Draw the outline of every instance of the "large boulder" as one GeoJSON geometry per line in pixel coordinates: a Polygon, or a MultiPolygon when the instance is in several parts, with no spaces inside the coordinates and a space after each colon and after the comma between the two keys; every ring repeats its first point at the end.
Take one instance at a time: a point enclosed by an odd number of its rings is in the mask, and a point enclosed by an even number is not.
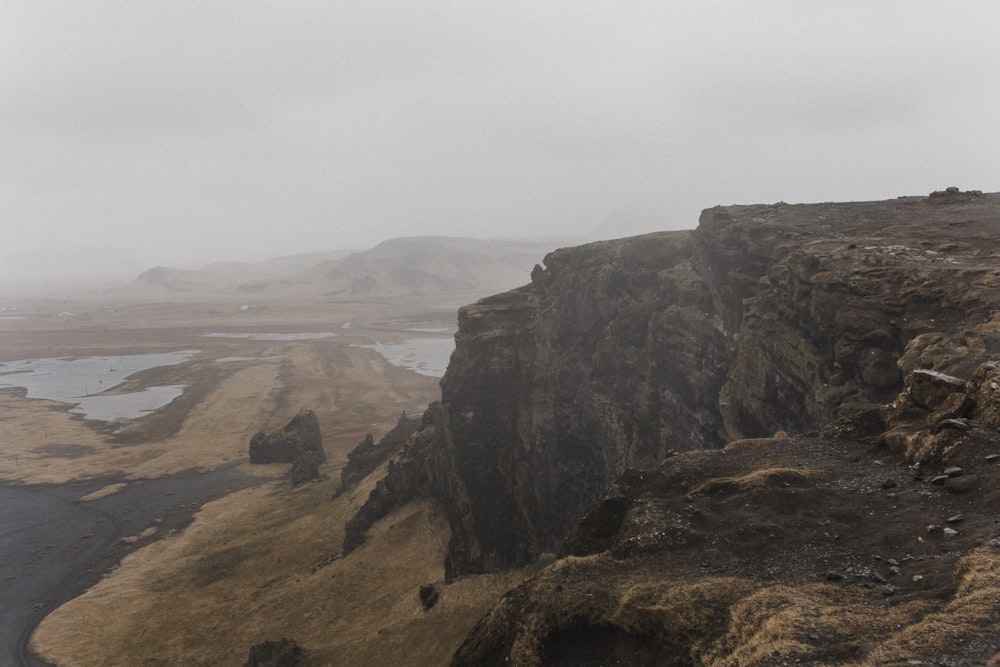
{"type": "Polygon", "coordinates": [[[279,641],[270,640],[264,641],[253,646],[250,650],[247,662],[243,667],[297,667],[302,664],[301,659],[304,653],[303,649],[292,639],[282,637],[279,641]]]}
{"type": "Polygon", "coordinates": [[[294,486],[318,477],[320,464],[326,461],[318,419],[312,410],[302,410],[280,429],[270,432],[260,431],[254,435],[249,444],[250,463],[292,463],[292,479],[294,486]]]}

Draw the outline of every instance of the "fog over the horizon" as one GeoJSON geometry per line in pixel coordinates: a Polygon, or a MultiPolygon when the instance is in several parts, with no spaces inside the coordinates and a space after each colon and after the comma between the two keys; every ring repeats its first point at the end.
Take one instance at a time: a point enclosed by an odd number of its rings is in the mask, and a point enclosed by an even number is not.
{"type": "Polygon", "coordinates": [[[232,2],[183,0],[22,2],[0,2],[0,281],[49,274],[134,272],[156,264],[189,267],[215,261],[247,260],[346,247],[363,248],[392,237],[431,234],[482,238],[573,235],[608,237],[695,226],[700,209],[717,204],[881,199],[955,186],[1000,191],[1000,3],[922,1],[809,3],[786,0],[711,2],[568,1],[562,2],[232,2]]]}

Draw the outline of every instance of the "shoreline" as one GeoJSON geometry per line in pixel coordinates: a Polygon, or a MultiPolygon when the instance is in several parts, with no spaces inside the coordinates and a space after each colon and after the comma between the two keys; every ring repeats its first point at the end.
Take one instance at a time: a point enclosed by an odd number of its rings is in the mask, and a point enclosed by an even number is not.
{"type": "Polygon", "coordinates": [[[119,474],[56,485],[23,485],[0,482],[0,607],[0,662],[31,667],[57,667],[31,652],[29,646],[32,634],[45,617],[60,606],[84,593],[130,554],[175,531],[184,530],[202,505],[244,488],[266,483],[268,479],[246,473],[236,461],[206,472],[193,470],[153,479],[129,480],[119,474]],[[101,496],[102,489],[121,484],[114,492],[101,496]]]}
{"type": "MultiPolygon", "coordinates": [[[[0,664],[38,667],[130,659],[137,654],[157,655],[168,649],[136,634],[114,644],[114,633],[155,618],[163,632],[173,632],[201,611],[201,592],[188,590],[187,580],[163,580],[167,590],[156,609],[145,608],[129,577],[167,552],[182,551],[207,504],[222,502],[205,516],[218,518],[219,507],[245,493],[269,495],[287,468],[248,467],[246,444],[257,431],[277,429],[304,406],[317,410],[327,456],[338,462],[369,432],[380,438],[402,411],[421,412],[439,395],[438,380],[392,364],[375,351],[352,345],[369,340],[366,333],[337,329],[338,336],[298,341],[300,332],[330,331],[348,321],[372,318],[398,329],[377,334],[384,343],[413,337],[407,329],[447,315],[435,297],[433,314],[424,303],[270,304],[244,312],[232,310],[231,304],[153,304],[115,309],[89,307],[75,320],[24,320],[6,323],[0,332],[0,358],[13,360],[174,352],[196,348],[203,352],[183,363],[135,376],[132,389],[161,384],[188,384],[185,394],[120,433],[69,412],[71,405],[26,397],[26,390],[11,387],[0,390],[0,442],[0,664]],[[255,332],[280,332],[296,339],[272,341],[244,337],[255,332]],[[240,333],[238,338],[201,336],[205,331],[240,333]],[[86,613],[65,612],[67,604],[86,613]]],[[[217,526],[201,529],[204,553],[190,554],[192,563],[225,564],[210,581],[231,582],[232,548],[214,539],[229,530],[228,517],[217,526]]],[[[331,522],[321,489],[313,488],[281,499],[294,505],[307,496],[321,507],[300,507],[305,522],[331,522]]],[[[310,559],[321,560],[338,547],[335,529],[320,531],[310,559]]],[[[267,560],[260,566],[281,573],[305,555],[292,550],[280,564],[267,560]]],[[[244,529],[237,532],[251,552],[269,538],[244,529]]],[[[271,605],[281,598],[280,589],[260,593],[271,605]]],[[[282,517],[285,511],[262,502],[271,517],[282,517]]],[[[237,641],[243,653],[257,638],[237,641]]],[[[422,577],[436,579],[436,567],[422,577]]],[[[210,596],[205,603],[226,605],[210,596]]]]}

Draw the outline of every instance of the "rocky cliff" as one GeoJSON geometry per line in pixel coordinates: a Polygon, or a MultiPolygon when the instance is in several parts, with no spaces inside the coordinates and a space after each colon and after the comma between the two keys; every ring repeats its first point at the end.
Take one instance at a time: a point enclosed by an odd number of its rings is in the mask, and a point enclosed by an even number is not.
{"type": "Polygon", "coordinates": [[[442,499],[454,529],[447,569],[449,576],[525,563],[556,544],[617,474],[631,465],[654,465],[672,447],[720,447],[722,420],[711,406],[723,383],[726,339],[714,319],[710,293],[692,270],[692,234],[682,231],[583,246],[553,253],[528,286],[478,302],[460,311],[457,347],[442,385],[442,400],[424,415],[424,427],[390,468],[390,474],[350,526],[362,530],[394,504],[425,493],[442,499]]]}
{"type": "Polygon", "coordinates": [[[319,465],[327,461],[318,419],[312,410],[303,409],[284,426],[271,432],[259,431],[252,437],[249,446],[249,460],[251,464],[276,463],[291,463],[291,481],[294,486],[299,486],[319,476],[319,465]]]}
{"type": "MultiPolygon", "coordinates": [[[[557,561],[508,594],[483,618],[454,657],[454,665],[604,664],[762,667],[794,664],[867,666],[984,665],[1000,646],[1000,532],[996,518],[1000,509],[1000,382],[996,228],[1000,221],[998,197],[951,191],[888,203],[790,207],[784,220],[814,220],[818,229],[780,230],[803,243],[775,264],[753,257],[706,255],[702,275],[730,275],[730,280],[708,280],[725,329],[733,335],[732,360],[718,404],[728,438],[783,424],[794,432],[733,440],[722,449],[681,452],[656,467],[624,473],[564,541],[557,561]],[[741,277],[761,274],[755,292],[740,292],[741,277]],[[817,423],[821,431],[794,433],[817,423]]],[[[742,239],[764,233],[766,207],[708,211],[697,233],[742,239]],[[737,226],[748,212],[753,228],[737,226]]]]}
{"type": "MultiPolygon", "coordinates": [[[[951,189],[930,195],[867,203],[717,207],[704,212],[696,231],[653,234],[555,251],[533,273],[530,285],[473,304],[460,311],[456,350],[442,384],[442,400],[427,411],[421,428],[389,466],[389,473],[348,527],[355,538],[393,506],[423,494],[439,498],[453,527],[446,568],[448,576],[525,564],[558,546],[615,480],[629,469],[654,470],[672,453],[720,448],[727,442],[782,433],[812,437],[841,419],[842,430],[864,436],[893,431],[885,439],[912,462],[937,460],[950,447],[913,415],[889,425],[881,409],[904,391],[904,376],[916,369],[929,369],[969,381],[984,362],[1000,357],[1000,267],[996,237],[1000,223],[1000,196],[951,189]]],[[[967,401],[955,414],[973,409],[967,401]]]]}

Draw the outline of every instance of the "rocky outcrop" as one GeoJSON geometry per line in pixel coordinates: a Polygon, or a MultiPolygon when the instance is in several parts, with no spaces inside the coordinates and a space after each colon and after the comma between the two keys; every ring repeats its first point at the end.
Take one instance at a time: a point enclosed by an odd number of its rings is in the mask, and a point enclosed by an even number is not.
{"type": "MultiPolygon", "coordinates": [[[[890,432],[918,413],[941,433],[956,431],[945,424],[989,411],[996,400],[989,361],[1000,356],[1000,272],[995,242],[1000,196],[946,191],[930,197],[847,204],[732,206],[706,210],[694,232],[666,232],[560,250],[549,255],[528,286],[472,304],[460,312],[456,351],[442,383],[442,395],[351,524],[347,539],[356,545],[364,530],[393,506],[423,494],[439,498],[453,530],[445,569],[449,576],[524,564],[556,548],[614,481],[630,469],[654,470],[673,453],[718,448],[730,441],[785,433],[801,437],[838,424],[844,433],[883,434],[884,445],[916,460],[939,460],[951,446],[901,444],[890,432]],[[883,415],[881,406],[892,404],[917,369],[962,379],[960,385],[933,391],[933,406],[914,389],[914,411],[899,403],[899,415],[883,415]]],[[[599,522],[584,542],[592,543],[612,528],[599,522]]]]}
{"type": "Polygon", "coordinates": [[[396,424],[376,443],[370,432],[353,450],[348,453],[348,460],[341,472],[341,483],[339,493],[352,488],[361,480],[368,475],[394,455],[398,454],[410,436],[414,433],[421,422],[419,419],[410,419],[404,411],[398,419],[396,424]]]}
{"type": "Polygon", "coordinates": [[[305,652],[293,639],[283,638],[276,641],[270,640],[262,642],[253,646],[249,653],[248,660],[243,667],[299,667],[302,663],[305,652]]]}
{"type": "Polygon", "coordinates": [[[546,259],[548,267],[532,284],[461,309],[456,351],[442,385],[442,400],[424,414],[424,429],[412,438],[372,497],[348,526],[347,550],[356,545],[359,534],[393,505],[423,494],[440,498],[454,529],[446,567],[448,576],[526,562],[551,549],[614,477],[632,464],[656,464],[671,446],[719,447],[722,424],[717,412],[706,408],[724,380],[725,339],[711,317],[711,296],[691,271],[691,233],[681,231],[557,251],[546,259]]]}
{"type": "MultiPolygon", "coordinates": [[[[732,345],[732,365],[719,401],[727,439],[768,434],[779,428],[793,433],[808,430],[835,418],[891,399],[899,391],[903,371],[896,362],[920,354],[932,337],[960,335],[966,325],[976,345],[991,349],[995,300],[988,286],[996,284],[993,242],[996,195],[907,198],[886,202],[789,206],[715,208],[703,214],[699,231],[698,261],[732,345]]],[[[961,367],[962,360],[927,350],[924,363],[961,367]]]]}
{"type": "Polygon", "coordinates": [[[426,610],[433,608],[438,602],[440,597],[440,593],[436,585],[432,584],[420,585],[418,594],[423,608],[426,610]]]}
{"type": "Polygon", "coordinates": [[[296,486],[316,478],[319,474],[319,465],[327,461],[318,420],[314,412],[310,410],[302,410],[283,427],[275,431],[269,432],[259,431],[252,438],[249,445],[249,453],[250,463],[292,463],[292,484],[296,486]]]}
{"type": "Polygon", "coordinates": [[[834,421],[819,437],[792,436],[734,441],[721,450],[681,453],[652,470],[630,471],[619,478],[563,544],[557,563],[505,596],[480,622],[455,655],[453,665],[584,664],[584,655],[604,664],[669,664],[768,666],[778,664],[848,665],[982,665],[995,652],[995,619],[1000,617],[1000,542],[995,517],[1000,508],[1000,435],[994,396],[1000,389],[998,364],[988,361],[965,379],[922,367],[906,371],[901,393],[875,413],[867,411],[834,421]]]}
{"type": "MultiPolygon", "coordinates": [[[[440,434],[447,432],[437,420],[440,416],[439,404],[435,403],[426,410],[402,451],[397,451],[395,457],[389,460],[386,475],[378,481],[366,502],[345,525],[345,535],[341,552],[345,556],[364,542],[364,532],[378,520],[384,517],[393,509],[419,497],[460,497],[460,488],[451,485],[459,483],[457,477],[451,468],[448,450],[439,439],[440,434]]],[[[444,503],[443,508],[452,526],[460,519],[461,515],[454,503],[444,503]]],[[[453,533],[452,539],[460,538],[463,532],[453,533]]]]}
{"type": "Polygon", "coordinates": [[[994,519],[1000,507],[1000,465],[995,461],[1000,442],[995,430],[988,434],[977,425],[948,462],[925,463],[923,476],[915,477],[907,461],[882,445],[834,438],[789,437],[737,441],[720,450],[681,453],[654,470],[629,473],[598,503],[566,545],[561,559],[506,595],[478,624],[454,657],[454,666],[589,664],[770,667],[774,665],[982,665],[995,652],[996,618],[1000,617],[1000,544],[994,519]]]}

